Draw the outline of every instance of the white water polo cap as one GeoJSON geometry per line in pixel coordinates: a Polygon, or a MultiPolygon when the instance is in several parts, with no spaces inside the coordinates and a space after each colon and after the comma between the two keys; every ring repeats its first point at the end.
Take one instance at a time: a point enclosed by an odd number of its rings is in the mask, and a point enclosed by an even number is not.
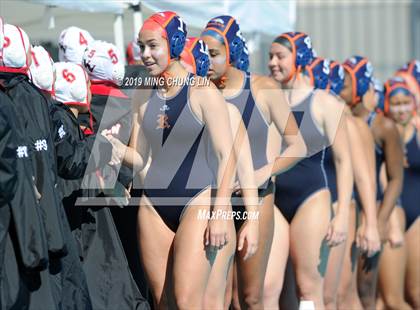
{"type": "Polygon", "coordinates": [[[107,81],[119,86],[122,84],[125,73],[125,67],[122,61],[122,57],[117,47],[113,44],[103,41],[98,40],[89,45],[83,56],[83,65],[92,82],[103,81],[107,81]]]}
{"type": "Polygon", "coordinates": [[[89,80],[87,75],[83,68],[79,65],[73,63],[67,62],[59,62],[54,64],[56,75],[56,79],[54,84],[55,92],[55,96],[56,100],[63,103],[67,105],[85,106],[89,106],[88,98],[88,94],[89,80]]]}
{"type": "Polygon", "coordinates": [[[63,30],[60,35],[59,40],[59,58],[60,62],[72,62],[78,64],[82,64],[82,60],[83,54],[89,44],[95,41],[88,31],[77,27],[72,26],[63,30]]]}
{"type": "Polygon", "coordinates": [[[28,52],[30,47],[30,43],[28,35],[20,27],[8,24],[3,25],[4,36],[3,41],[2,62],[2,66],[10,68],[19,68],[27,70],[29,62],[28,56],[28,52]]]}
{"type": "Polygon", "coordinates": [[[29,70],[29,76],[33,83],[39,88],[46,91],[52,92],[53,88],[54,80],[54,63],[49,54],[42,46],[35,46],[31,48],[31,53],[32,61],[29,70]]]}

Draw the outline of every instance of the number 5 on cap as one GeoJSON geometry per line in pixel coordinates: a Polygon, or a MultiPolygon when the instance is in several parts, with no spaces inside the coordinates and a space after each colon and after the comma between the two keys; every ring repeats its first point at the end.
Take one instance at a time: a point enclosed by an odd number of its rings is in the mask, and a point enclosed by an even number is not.
{"type": "Polygon", "coordinates": [[[114,49],[110,49],[108,52],[109,55],[111,59],[113,64],[119,63],[118,62],[118,58],[114,51],[112,50],[114,49]]]}

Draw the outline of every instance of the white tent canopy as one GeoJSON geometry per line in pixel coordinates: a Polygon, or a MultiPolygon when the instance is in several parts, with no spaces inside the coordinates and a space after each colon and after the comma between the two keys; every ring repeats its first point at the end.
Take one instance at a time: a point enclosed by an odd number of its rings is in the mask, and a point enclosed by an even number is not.
{"type": "MultiPolygon", "coordinates": [[[[137,33],[142,23],[142,13],[144,18],[151,13],[159,11],[175,11],[186,21],[191,33],[197,35],[197,29],[202,29],[208,20],[219,15],[232,15],[237,19],[241,27],[242,32],[246,34],[251,55],[261,49],[261,36],[272,37],[286,31],[290,31],[295,28],[296,14],[296,0],[266,0],[262,1],[250,0],[245,1],[237,0],[159,0],[107,0],[103,1],[97,0],[26,0],[26,2],[45,5],[47,9],[44,20],[49,20],[48,27],[53,29],[55,22],[54,15],[57,9],[53,8],[59,8],[71,11],[81,11],[91,13],[114,14],[113,31],[114,42],[121,51],[125,51],[124,34],[127,35],[127,31],[124,27],[123,16],[127,17],[129,10],[133,8],[133,34],[137,33]],[[139,3],[143,9],[143,12],[139,11],[139,3]]],[[[258,62],[262,64],[265,60],[258,58],[258,62]]],[[[95,25],[95,18],[92,16],[92,24],[95,25]]]]}
{"type": "Polygon", "coordinates": [[[66,1],[58,0],[31,0],[31,2],[89,12],[105,12],[119,14],[123,14],[124,10],[128,8],[132,5],[140,4],[145,6],[154,11],[174,11],[180,14],[183,19],[188,21],[188,25],[195,27],[204,27],[206,21],[218,15],[228,14],[233,16],[240,22],[242,32],[258,32],[271,35],[275,35],[282,31],[288,31],[294,29],[296,3],[290,0],[288,1],[268,0],[262,1],[255,0],[241,1],[237,0],[201,1],[162,0],[158,1],[154,0],[125,0],[103,1],[91,0],[93,1],[79,0],[66,1]]]}
{"type": "Polygon", "coordinates": [[[282,32],[294,29],[295,17],[295,1],[272,1],[274,0],[258,1],[253,0],[247,1],[230,0],[218,1],[177,1],[169,0],[157,1],[147,0],[140,2],[154,11],[170,10],[179,13],[184,20],[188,21],[188,25],[201,28],[205,26],[205,22],[216,16],[225,14],[234,16],[238,21],[241,27],[242,32],[246,32],[250,33],[257,32],[270,35],[276,35],[282,32]]]}
{"type": "Polygon", "coordinates": [[[55,6],[69,9],[73,10],[77,10],[94,13],[95,12],[103,12],[119,14],[123,14],[124,10],[128,8],[131,5],[137,4],[141,1],[137,0],[117,0],[109,1],[87,0],[73,0],[69,1],[55,0],[27,0],[31,2],[42,4],[50,6],[55,6]]]}

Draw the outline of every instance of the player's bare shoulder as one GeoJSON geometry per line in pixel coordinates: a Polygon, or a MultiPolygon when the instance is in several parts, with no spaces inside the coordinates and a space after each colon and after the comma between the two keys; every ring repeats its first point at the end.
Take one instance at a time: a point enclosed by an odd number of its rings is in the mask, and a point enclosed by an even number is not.
{"type": "Polygon", "coordinates": [[[377,123],[382,129],[387,130],[392,130],[396,127],[394,122],[383,114],[382,113],[378,113],[376,117],[377,119],[377,123]]]}
{"type": "Polygon", "coordinates": [[[279,85],[275,80],[270,77],[257,74],[251,74],[251,86],[257,90],[264,89],[273,89],[281,91],[281,89],[279,85]]]}
{"type": "Polygon", "coordinates": [[[344,102],[340,102],[340,98],[332,94],[325,90],[321,89],[316,89],[315,92],[315,99],[320,101],[327,105],[332,105],[343,104],[344,106],[344,102]]]}
{"type": "Polygon", "coordinates": [[[199,76],[194,76],[194,80],[190,83],[190,100],[202,102],[209,102],[209,99],[215,96],[221,96],[220,92],[217,88],[214,83],[209,80],[208,78],[199,76]]]}
{"type": "Polygon", "coordinates": [[[139,88],[138,88],[133,91],[132,101],[132,105],[133,113],[141,113],[141,111],[144,111],[153,94],[153,89],[139,88]]]}
{"type": "Polygon", "coordinates": [[[192,88],[200,89],[208,87],[212,86],[211,85],[211,84],[215,87],[216,87],[211,81],[211,80],[206,77],[198,76],[199,75],[194,75],[192,78],[191,83],[190,83],[192,88]]]}
{"type": "Polygon", "coordinates": [[[323,110],[327,112],[330,110],[328,109],[338,110],[344,113],[345,109],[345,103],[337,96],[328,92],[328,91],[320,89],[315,89],[314,99],[317,104],[316,106],[318,107],[320,106],[322,111],[323,110]]]}
{"type": "Polygon", "coordinates": [[[273,79],[269,77],[256,74],[251,74],[251,88],[256,100],[259,104],[266,103],[262,105],[267,111],[271,108],[277,108],[281,106],[287,105],[287,101],[285,99],[285,95],[279,84],[273,79]]]}
{"type": "Polygon", "coordinates": [[[357,127],[358,131],[362,133],[364,135],[370,134],[370,129],[367,123],[362,119],[358,117],[355,117],[351,115],[348,115],[348,119],[357,127]]]}

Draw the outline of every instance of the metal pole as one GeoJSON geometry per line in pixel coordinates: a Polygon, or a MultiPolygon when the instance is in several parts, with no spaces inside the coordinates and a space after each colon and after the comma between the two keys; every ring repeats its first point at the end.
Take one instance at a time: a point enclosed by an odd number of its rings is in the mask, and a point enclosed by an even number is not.
{"type": "Polygon", "coordinates": [[[124,45],[123,26],[123,14],[116,14],[115,17],[113,28],[114,28],[114,38],[115,44],[120,51],[122,58],[123,63],[125,64],[125,50],[124,45]]]}
{"type": "Polygon", "coordinates": [[[132,5],[131,7],[133,11],[133,26],[134,38],[136,39],[141,27],[143,23],[143,20],[141,10],[141,4],[140,2],[136,5],[132,5]]]}

